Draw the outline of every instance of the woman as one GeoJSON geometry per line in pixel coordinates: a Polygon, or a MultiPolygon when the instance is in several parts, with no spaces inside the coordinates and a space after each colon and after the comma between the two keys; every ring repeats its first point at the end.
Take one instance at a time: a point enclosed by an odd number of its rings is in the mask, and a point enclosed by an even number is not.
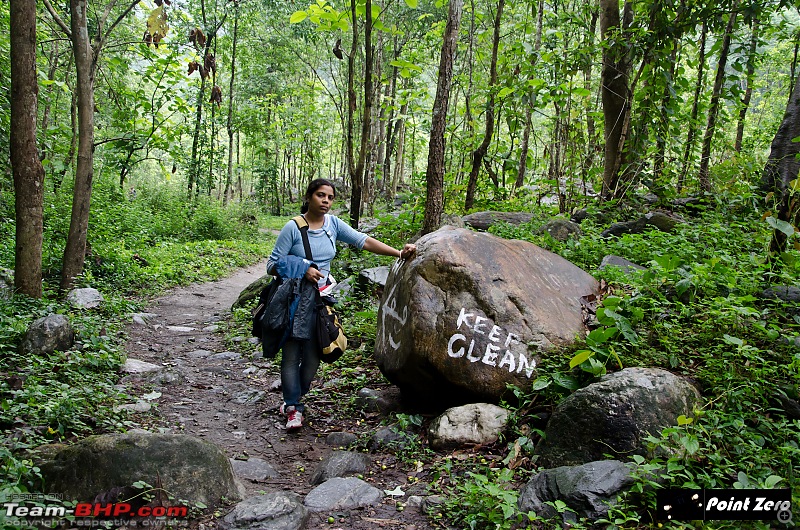
{"type": "MultiPolygon", "coordinates": [[[[302,212],[308,225],[308,239],[313,262],[307,260],[300,231],[295,221],[289,221],[281,230],[267,265],[268,273],[277,276],[297,277],[302,276],[323,291],[330,283],[330,264],[336,253],[336,241],[341,241],[376,254],[409,259],[414,255],[417,246],[407,243],[402,250],[395,249],[354,229],[334,215],[328,213],[335,198],[335,187],[329,180],[317,179],[310,183],[304,197],[302,212]]],[[[308,332],[311,339],[303,341],[288,339],[282,348],[281,377],[284,402],[280,410],[287,415],[286,431],[296,431],[302,427],[304,407],[301,399],[309,390],[320,362],[319,345],[314,333],[308,332]]],[[[314,323],[316,318],[303,319],[314,323]]]]}

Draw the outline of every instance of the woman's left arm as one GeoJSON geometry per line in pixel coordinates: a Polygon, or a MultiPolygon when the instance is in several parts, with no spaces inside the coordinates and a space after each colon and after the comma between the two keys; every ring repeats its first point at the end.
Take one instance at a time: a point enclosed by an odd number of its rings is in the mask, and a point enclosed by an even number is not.
{"type": "Polygon", "coordinates": [[[376,254],[397,257],[404,259],[408,259],[412,257],[416,251],[416,245],[409,243],[404,246],[402,250],[398,250],[385,244],[378,240],[368,236],[362,248],[376,254]]]}

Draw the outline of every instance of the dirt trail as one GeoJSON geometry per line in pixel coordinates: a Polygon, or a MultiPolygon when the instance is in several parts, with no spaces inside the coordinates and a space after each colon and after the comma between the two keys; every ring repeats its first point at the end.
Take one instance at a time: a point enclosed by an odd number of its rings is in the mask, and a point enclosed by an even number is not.
{"type": "MultiPolygon", "coordinates": [[[[132,395],[149,397],[154,406],[150,411],[135,414],[134,420],[148,430],[195,435],[217,444],[233,459],[259,458],[267,461],[277,472],[277,477],[258,482],[243,480],[248,496],[272,490],[290,490],[304,497],[312,488],[309,481],[320,460],[335,449],[324,443],[328,432],[346,431],[361,435],[369,427],[362,416],[340,425],[327,414],[323,403],[316,408],[312,402],[307,425],[297,434],[286,434],[284,428],[285,419],[277,413],[282,399],[278,388],[279,370],[270,360],[254,359],[229,350],[220,331],[230,314],[230,307],[242,290],[265,272],[265,261],[236,272],[223,280],[175,289],[154,301],[146,311],[155,315],[147,319],[148,325],[129,325],[126,349],[127,357],[165,366],[155,379],[133,382],[132,395]]],[[[397,511],[395,500],[388,495],[380,505],[347,513],[313,514],[305,528],[351,529],[398,528],[409,530],[431,527],[429,521],[416,510],[397,511]],[[330,515],[336,517],[333,525],[327,521],[330,515]]],[[[372,464],[366,480],[381,489],[391,490],[399,485],[406,486],[407,476],[393,455],[372,455],[372,464]]],[[[260,346],[248,344],[242,351],[259,351],[260,346]]],[[[206,528],[217,526],[215,521],[205,521],[206,528]]],[[[372,419],[373,429],[378,420],[372,419]]]]}

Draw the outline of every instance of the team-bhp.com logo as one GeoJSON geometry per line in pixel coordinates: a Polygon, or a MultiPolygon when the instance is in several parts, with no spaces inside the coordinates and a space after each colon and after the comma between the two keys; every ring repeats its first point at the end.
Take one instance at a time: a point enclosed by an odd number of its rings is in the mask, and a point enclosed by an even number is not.
{"type": "Polygon", "coordinates": [[[77,503],[73,509],[60,504],[38,503],[31,505],[22,500],[2,503],[5,522],[20,527],[37,527],[41,524],[71,522],[74,526],[97,527],[111,525],[115,527],[122,526],[162,526],[168,523],[172,526],[178,526],[186,522],[188,511],[187,506],[135,505],[126,502],[114,503],[77,503]]]}

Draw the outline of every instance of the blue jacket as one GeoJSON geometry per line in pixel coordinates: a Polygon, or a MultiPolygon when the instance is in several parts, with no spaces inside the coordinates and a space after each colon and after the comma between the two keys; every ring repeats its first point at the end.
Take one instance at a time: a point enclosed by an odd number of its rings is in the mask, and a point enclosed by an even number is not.
{"type": "Polygon", "coordinates": [[[280,277],[274,281],[280,282],[277,290],[269,302],[262,318],[262,346],[265,358],[274,357],[288,339],[301,340],[309,340],[316,327],[316,305],[318,297],[318,288],[303,277],[311,262],[296,256],[286,255],[276,263],[275,270],[280,277]]]}

